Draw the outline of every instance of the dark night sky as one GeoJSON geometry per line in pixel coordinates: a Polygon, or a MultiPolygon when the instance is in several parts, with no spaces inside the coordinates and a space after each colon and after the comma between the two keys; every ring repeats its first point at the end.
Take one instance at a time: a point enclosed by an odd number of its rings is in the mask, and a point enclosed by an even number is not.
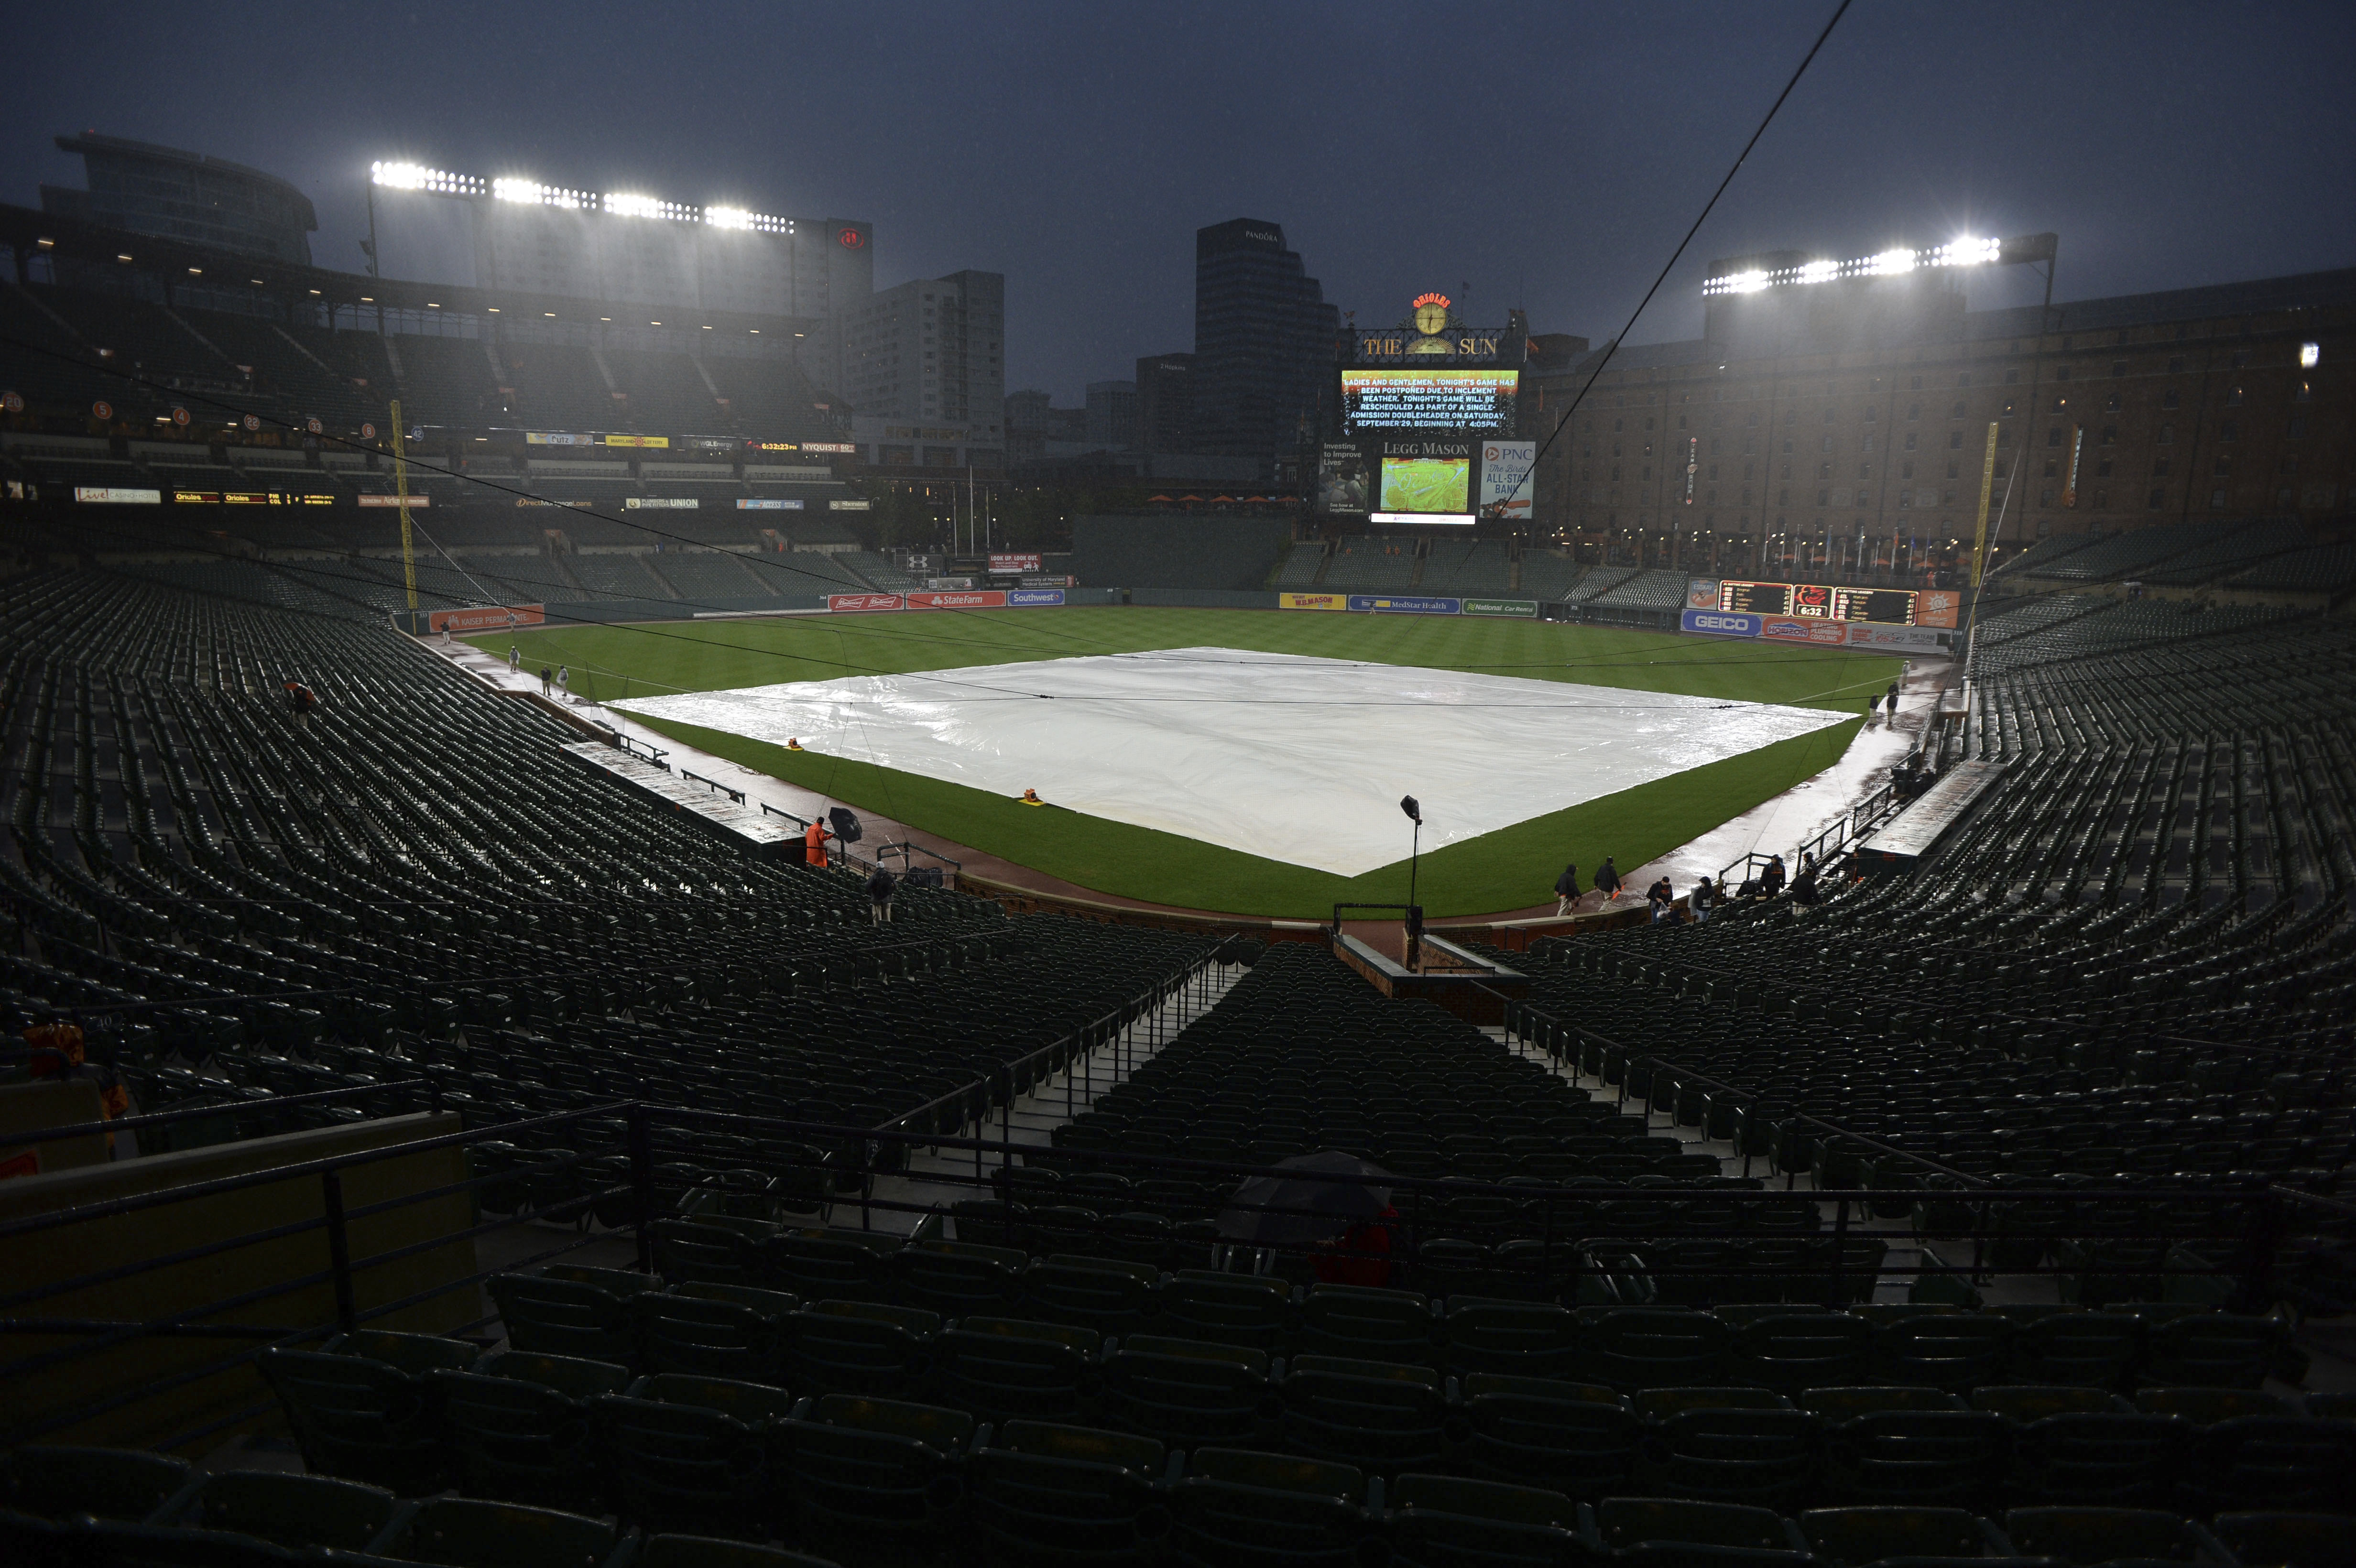
{"type": "MultiPolygon", "coordinates": [[[[1193,229],[1239,215],[1277,220],[1340,307],[1387,323],[1422,289],[1462,293],[1477,323],[1524,303],[1536,327],[1604,338],[1622,323],[1830,11],[1828,4],[1276,5],[407,5],[28,9],[9,28],[16,64],[0,114],[0,200],[35,204],[38,181],[80,185],[80,166],[49,138],[82,127],[218,154],[291,178],[318,205],[316,260],[357,271],[365,165],[376,156],[806,216],[872,219],[879,285],[976,266],[1008,275],[1009,387],[1044,386],[1072,403],[1087,379],[1127,377],[1136,355],[1191,347],[1193,229]]],[[[2340,5],[1857,4],[1631,338],[1682,337],[1697,330],[1700,265],[1712,256],[1818,244],[1846,256],[1974,233],[2061,232],[2061,299],[2356,265],[2356,7],[2340,5]]],[[[1976,289],[1976,305],[2036,297],[2019,268],[1976,289]]]]}

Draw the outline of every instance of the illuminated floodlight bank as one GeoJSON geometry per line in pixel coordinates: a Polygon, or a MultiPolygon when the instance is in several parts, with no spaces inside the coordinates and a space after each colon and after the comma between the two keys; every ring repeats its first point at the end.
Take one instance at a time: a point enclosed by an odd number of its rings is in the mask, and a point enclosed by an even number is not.
{"type": "Polygon", "coordinates": [[[487,183],[477,177],[434,169],[411,162],[380,162],[371,165],[372,183],[392,188],[427,191],[438,194],[480,197],[487,193],[487,183]]]}
{"type": "Polygon", "coordinates": [[[484,177],[435,169],[405,160],[380,160],[370,164],[370,183],[388,188],[601,213],[611,216],[700,224],[721,229],[781,235],[795,232],[795,220],[728,205],[699,206],[637,193],[602,193],[546,185],[523,176],[484,177]]]}
{"type": "Polygon", "coordinates": [[[545,186],[527,178],[501,176],[491,181],[494,199],[575,210],[593,208],[597,199],[592,193],[562,187],[545,186]]]}
{"type": "Polygon", "coordinates": [[[603,197],[604,210],[611,215],[681,221],[698,221],[699,209],[691,206],[642,195],[607,194],[603,197]]]}
{"type": "Polygon", "coordinates": [[[1965,236],[1943,245],[1925,248],[1894,247],[1869,256],[1843,261],[1817,257],[1791,266],[1771,269],[1748,268],[1706,279],[1703,290],[1706,296],[1749,293],[1777,286],[1817,284],[1849,278],[1902,275],[1919,270],[1991,264],[2002,261],[2005,242],[1993,237],[1965,236]]]}

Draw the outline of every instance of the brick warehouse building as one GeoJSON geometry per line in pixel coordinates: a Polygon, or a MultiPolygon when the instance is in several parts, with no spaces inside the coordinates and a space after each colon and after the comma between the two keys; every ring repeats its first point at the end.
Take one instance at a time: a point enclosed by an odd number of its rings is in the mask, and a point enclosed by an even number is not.
{"type": "MultiPolygon", "coordinates": [[[[1689,341],[1629,346],[1612,357],[1571,425],[1544,453],[1537,495],[1536,534],[1631,562],[1753,570],[1909,571],[1969,549],[1988,422],[1999,424],[1997,498],[2012,489],[1999,528],[1990,509],[1997,560],[2051,533],[2114,532],[2152,524],[2289,516],[2319,526],[2356,512],[2350,435],[2356,269],[2053,305],[1967,312],[1954,269],[1835,281],[1815,289],[1730,291],[1723,281],[1763,263],[1808,264],[1781,255],[1715,263],[1705,336],[1689,341]]],[[[1533,371],[1525,399],[1526,432],[1544,439],[1556,429],[1601,356],[1533,371]]]]}

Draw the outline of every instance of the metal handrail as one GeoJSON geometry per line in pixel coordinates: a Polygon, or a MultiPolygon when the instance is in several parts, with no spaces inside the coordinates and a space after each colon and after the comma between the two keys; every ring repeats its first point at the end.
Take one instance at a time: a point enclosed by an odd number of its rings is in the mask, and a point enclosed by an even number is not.
{"type": "MultiPolygon", "coordinates": [[[[529,1210],[358,1257],[335,1243],[346,1220],[385,1212],[444,1194],[449,1184],[344,1211],[339,1173],[355,1166],[455,1145],[492,1142],[524,1131],[624,1112],[630,1124],[631,1179],[565,1198],[568,1204],[636,1194],[630,1212],[640,1241],[641,1267],[650,1266],[663,1193],[701,1189],[658,1179],[648,1130],[654,1121],[763,1128],[819,1145],[841,1139],[975,1152],[975,1186],[984,1187],[983,1158],[1078,1158],[1093,1164],[1239,1179],[1273,1170],[1272,1165],[1106,1148],[1060,1155],[1038,1145],[840,1125],[631,1100],[444,1135],[90,1205],[0,1231],[11,1235],[310,1175],[321,1179],[326,1213],[257,1233],[206,1243],[170,1261],[222,1253],[284,1232],[327,1230],[329,1263],[259,1289],[188,1307],[151,1320],[7,1318],[7,1331],[71,1337],[77,1344],[34,1353],[29,1361],[46,1366],[145,1337],[249,1339],[248,1324],[195,1322],[245,1302],[333,1284],[337,1305],[333,1321],[277,1329],[269,1342],[154,1379],[90,1404],[48,1411],[19,1434],[34,1437],[249,1365],[271,1347],[310,1342],[475,1285],[492,1274],[534,1265],[592,1243],[590,1233],[490,1270],[478,1270],[363,1309],[356,1303],[352,1275],[434,1247],[532,1221],[529,1210]]],[[[2242,1264],[2115,1263],[2096,1257],[2029,1271],[2095,1275],[2188,1275],[2239,1279],[2249,1293],[2265,1292],[2283,1201],[2313,1202],[2336,1211],[2356,1212],[2356,1205],[2279,1186],[2167,1189],[2130,1187],[2007,1189],[1989,1196],[2003,1203],[2178,1202],[2219,1199],[2262,1205],[2257,1213],[2221,1210],[2212,1227],[2179,1232],[2178,1240],[2243,1239],[2242,1264]]],[[[1400,1259],[1415,1265],[1425,1198],[1461,1194],[1506,1197],[1546,1206],[1547,1252],[1543,1276],[1572,1283],[1601,1262],[1587,1255],[1578,1236],[1553,1229],[1557,1204],[1582,1212],[1597,1201],[1661,1199],[1665,1189],[1625,1182],[1538,1186],[1430,1177],[1335,1175],[1320,1179],[1383,1185],[1418,1199],[1395,1223],[1407,1233],[1400,1259]],[[1552,1263],[1558,1245],[1569,1261],[1567,1275],[1552,1263]]],[[[1887,1200],[1888,1192],[1843,1189],[1797,1194],[1804,1202],[1837,1202],[1843,1217],[1831,1230],[1807,1232],[1808,1250],[1786,1273],[1824,1285],[1830,1303],[1854,1300],[1850,1241],[1845,1218],[1852,1206],[1887,1200]]],[[[1789,1204],[1796,1195],[1769,1189],[1679,1189],[1674,1196],[1736,1204],[1789,1204]]],[[[1627,1263],[1648,1275],[1724,1273],[1725,1265],[1653,1261],[1632,1252],[1627,1263]]],[[[862,1208],[914,1215],[938,1212],[938,1199],[863,1196],[862,1208]]],[[[1952,1275],[1974,1272],[1928,1256],[1916,1264],[1877,1263],[1876,1275],[1952,1275]]],[[[1982,1222],[1976,1213],[1950,1230],[1933,1225],[1922,1236],[1977,1236],[1982,1222]]],[[[45,1285],[35,1297],[87,1286],[93,1275],[45,1285]]],[[[946,1169],[921,1178],[954,1185],[966,1179],[946,1169]]],[[[514,1179],[499,1170],[456,1186],[514,1179]]],[[[1706,1240],[1721,1232],[1700,1228],[1678,1233],[1706,1240]]],[[[1317,1252],[1306,1243],[1279,1250],[1317,1252]]]]}
{"type": "MultiPolygon", "coordinates": [[[[204,1010],[236,1003],[348,995],[378,987],[370,982],[346,986],[311,987],[266,993],[224,993],[188,997],[90,1004],[37,1003],[48,1013],[78,1019],[153,1008],[184,1008],[204,1010]]],[[[806,949],[770,955],[766,962],[794,963],[862,957],[869,955],[975,937],[992,941],[1006,929],[1002,923],[948,927],[939,935],[851,948],[847,952],[806,949]]],[[[469,976],[447,982],[453,988],[494,987],[526,982],[578,980],[582,973],[578,968],[541,973],[469,976]]],[[[666,961],[659,967],[659,973],[703,975],[732,972],[734,965],[723,962],[666,961]]]]}
{"type": "Polygon", "coordinates": [[[894,843],[888,842],[877,847],[876,855],[879,861],[885,857],[895,853],[899,855],[905,869],[911,854],[920,854],[958,871],[962,869],[962,862],[908,840],[894,843]]]}
{"type": "Polygon", "coordinates": [[[680,768],[677,772],[681,780],[702,783],[709,788],[727,795],[741,805],[747,803],[746,792],[733,788],[703,775],[680,768]]]}
{"type": "MultiPolygon", "coordinates": [[[[1627,1068],[1641,1064],[1667,1069],[1681,1081],[1699,1083],[1721,1093],[1738,1097],[1747,1104],[1757,1101],[1758,1095],[1684,1067],[1672,1059],[1650,1052],[1633,1053],[1619,1042],[1584,1026],[1565,1023],[1534,1006],[1480,987],[1506,1005],[1506,1026],[1520,1034],[1518,1018],[1534,1017],[1551,1028],[1574,1033],[1622,1055],[1622,1104],[1626,1102],[1627,1068]]],[[[1846,1140],[1929,1168],[1942,1175],[1982,1188],[1994,1185],[1982,1178],[1796,1110],[1787,1120],[1803,1123],[1846,1140]]]]}
{"type": "Polygon", "coordinates": [[[1000,1066],[991,1072],[866,1130],[871,1133],[887,1133],[948,1103],[969,1096],[978,1091],[987,1093],[1002,1079],[1006,1092],[1000,1101],[1001,1109],[1010,1115],[1017,1071],[1027,1070],[1083,1040],[1087,1036],[1106,1027],[1126,1011],[1151,1005],[1158,996],[1167,996],[1173,987],[1188,983],[1216,960],[1216,947],[1201,952],[1183,970],[1132,997],[1128,1003],[1066,1033],[1061,1039],[1000,1066]]]}
{"type": "MultiPolygon", "coordinates": [[[[271,1095],[264,1099],[227,1101],[221,1104],[146,1114],[139,1115],[0,1134],[0,1147],[131,1131],[202,1117],[237,1116],[296,1105],[322,1104],[423,1087],[435,1103],[430,1108],[439,1110],[439,1079],[411,1078],[331,1090],[271,1095]]],[[[224,1083],[224,1093],[241,1086],[224,1083]]]]}

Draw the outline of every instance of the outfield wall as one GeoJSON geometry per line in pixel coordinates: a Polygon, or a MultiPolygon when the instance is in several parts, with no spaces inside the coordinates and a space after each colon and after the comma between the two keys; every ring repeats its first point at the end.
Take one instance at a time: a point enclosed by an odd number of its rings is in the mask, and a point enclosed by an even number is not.
{"type": "Polygon", "coordinates": [[[1269,591],[1151,588],[1132,588],[1130,592],[1129,603],[1143,606],[1252,610],[1279,609],[1281,594],[1269,591]]]}

